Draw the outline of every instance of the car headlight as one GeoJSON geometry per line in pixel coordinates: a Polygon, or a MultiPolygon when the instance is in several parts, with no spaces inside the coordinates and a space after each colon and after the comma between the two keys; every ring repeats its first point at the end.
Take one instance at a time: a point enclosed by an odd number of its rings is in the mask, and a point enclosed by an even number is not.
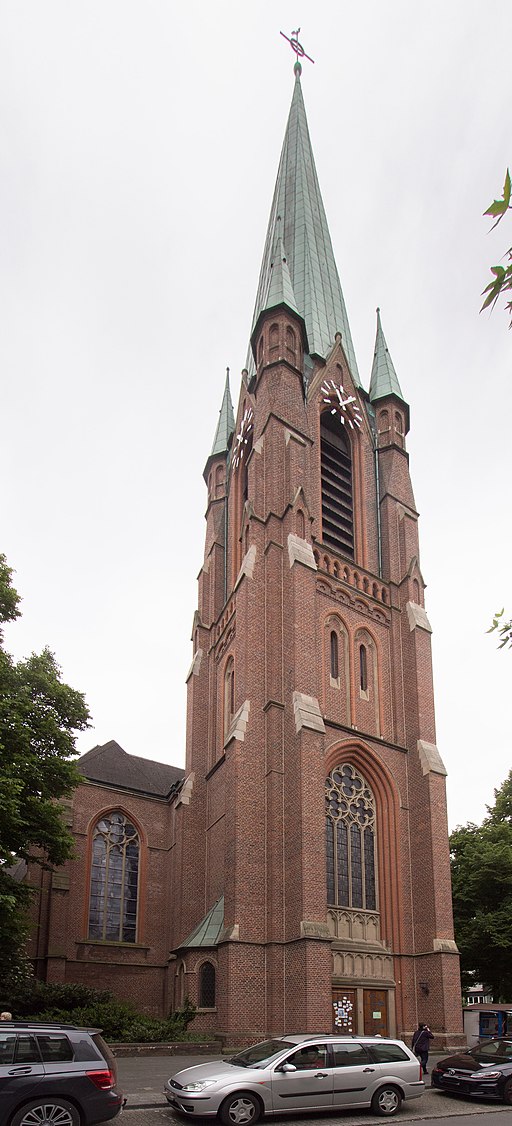
{"type": "Polygon", "coordinates": [[[486,1080],[488,1079],[493,1080],[500,1079],[503,1073],[500,1071],[483,1071],[481,1070],[475,1073],[471,1073],[470,1078],[482,1080],[482,1079],[486,1080]]]}
{"type": "Polygon", "coordinates": [[[206,1088],[210,1086],[215,1084],[215,1080],[209,1080],[204,1081],[196,1082],[191,1082],[183,1086],[182,1089],[183,1091],[192,1092],[201,1092],[206,1088]]]}

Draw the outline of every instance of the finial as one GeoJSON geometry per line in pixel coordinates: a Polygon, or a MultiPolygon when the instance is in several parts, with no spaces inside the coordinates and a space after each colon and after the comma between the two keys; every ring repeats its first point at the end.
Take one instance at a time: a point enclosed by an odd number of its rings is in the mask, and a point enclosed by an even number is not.
{"type": "Polygon", "coordinates": [[[299,78],[302,72],[302,67],[299,58],[305,58],[314,63],[314,60],[306,54],[298,38],[301,29],[299,28],[291,32],[291,37],[286,36],[282,31],[280,33],[290,44],[297,57],[294,66],[294,72],[297,78],[299,78]]]}

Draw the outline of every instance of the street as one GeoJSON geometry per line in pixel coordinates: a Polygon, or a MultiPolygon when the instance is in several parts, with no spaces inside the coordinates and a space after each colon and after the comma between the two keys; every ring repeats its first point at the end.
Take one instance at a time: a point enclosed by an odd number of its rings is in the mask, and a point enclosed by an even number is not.
{"type": "MultiPolygon", "coordinates": [[[[183,1068],[198,1063],[198,1056],[175,1056],[122,1057],[117,1059],[120,1087],[124,1090],[128,1100],[123,1114],[124,1126],[182,1126],[183,1120],[168,1107],[163,1092],[163,1086],[168,1077],[183,1068]]],[[[504,1105],[481,1101],[475,1102],[444,1095],[427,1086],[422,1097],[403,1106],[397,1117],[397,1122],[432,1121],[439,1123],[454,1118],[458,1119],[454,1126],[499,1126],[494,1115],[510,1114],[510,1108],[504,1105]]],[[[266,1121],[282,1122],[289,1126],[309,1126],[313,1123],[337,1126],[375,1126],[379,1119],[365,1110],[361,1111],[348,1111],[342,1114],[327,1112],[321,1114],[296,1116],[288,1115],[266,1121]]],[[[219,1056],[201,1056],[202,1063],[219,1056]]]]}

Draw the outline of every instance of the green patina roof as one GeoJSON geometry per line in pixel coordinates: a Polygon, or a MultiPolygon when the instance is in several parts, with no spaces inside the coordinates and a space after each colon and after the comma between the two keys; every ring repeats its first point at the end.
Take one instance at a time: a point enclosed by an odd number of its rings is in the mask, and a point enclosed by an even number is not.
{"type": "Polygon", "coordinates": [[[325,358],[333,346],[336,332],[341,332],[343,345],[354,381],[360,385],[356,360],[344,301],[335,261],[313,156],[299,77],[297,72],[268,227],[252,326],[253,330],[261,312],[267,307],[272,279],[273,250],[276,244],[276,225],[281,217],[280,233],[286,254],[287,268],[297,311],[304,318],[310,354],[325,358]]]}
{"type": "Polygon", "coordinates": [[[227,452],[229,440],[235,429],[234,416],[229,384],[229,368],[227,368],[225,385],[222,403],[219,415],[219,419],[211,452],[210,457],[214,457],[227,452]]]}
{"type": "Polygon", "coordinates": [[[199,947],[212,947],[216,945],[224,926],[224,897],[221,897],[185,941],[181,943],[179,948],[190,947],[194,948],[199,947]]]}
{"type": "Polygon", "coordinates": [[[275,246],[270,265],[268,277],[268,293],[263,305],[263,311],[270,310],[280,305],[284,304],[294,312],[298,313],[287,261],[283,246],[280,228],[280,216],[276,225],[276,235],[275,246]]]}
{"type": "Polygon", "coordinates": [[[393,394],[404,401],[400,386],[382,329],[379,309],[377,309],[377,330],[373,363],[370,383],[369,396],[371,401],[393,394]]]}

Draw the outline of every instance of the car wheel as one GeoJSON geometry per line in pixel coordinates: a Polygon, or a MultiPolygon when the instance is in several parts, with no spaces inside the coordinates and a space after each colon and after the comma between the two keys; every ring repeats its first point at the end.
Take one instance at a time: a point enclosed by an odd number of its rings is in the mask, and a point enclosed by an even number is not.
{"type": "Polygon", "coordinates": [[[504,1102],[508,1104],[512,1104],[512,1078],[505,1085],[503,1091],[503,1098],[504,1102]]]}
{"type": "Polygon", "coordinates": [[[80,1116],[75,1106],[66,1100],[59,1097],[48,1097],[44,1099],[33,1100],[21,1108],[13,1117],[11,1121],[11,1126],[80,1126],[80,1116]]]}
{"type": "Polygon", "coordinates": [[[227,1098],[222,1105],[219,1112],[222,1123],[226,1126],[246,1126],[257,1122],[261,1115],[261,1108],[257,1099],[252,1094],[245,1092],[234,1094],[227,1098]]]}
{"type": "Polygon", "coordinates": [[[402,1100],[401,1092],[396,1088],[392,1086],[383,1086],[374,1093],[371,1103],[371,1107],[373,1112],[382,1116],[393,1116],[399,1111],[402,1100]]]}

